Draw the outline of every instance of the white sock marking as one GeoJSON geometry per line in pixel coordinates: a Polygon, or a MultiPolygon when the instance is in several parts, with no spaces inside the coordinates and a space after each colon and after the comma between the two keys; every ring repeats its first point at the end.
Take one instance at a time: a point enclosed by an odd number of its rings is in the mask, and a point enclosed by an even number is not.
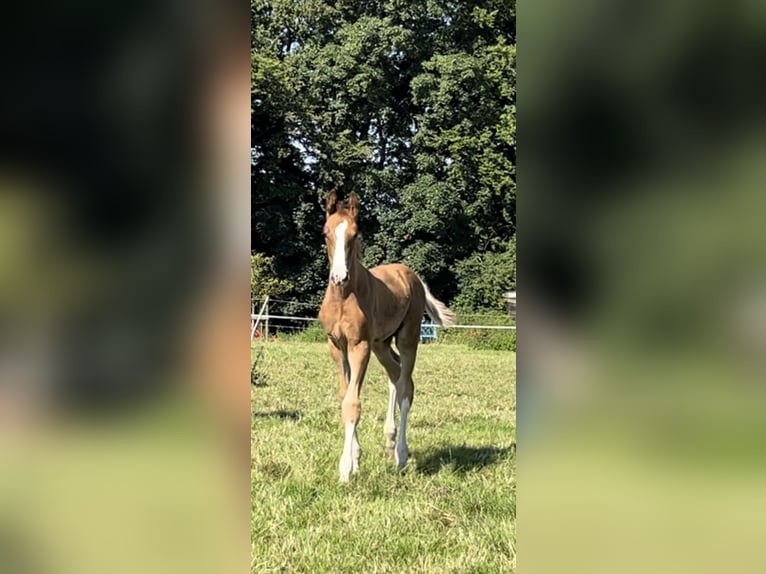
{"type": "Polygon", "coordinates": [[[395,416],[396,394],[396,387],[393,381],[389,380],[389,397],[388,408],[384,428],[384,432],[388,440],[395,435],[395,416]]]}
{"type": "Polygon", "coordinates": [[[351,452],[352,456],[352,472],[356,472],[359,470],[359,466],[361,455],[361,448],[358,441],[357,433],[355,428],[353,433],[352,448],[351,452]]]}
{"type": "Polygon", "coordinates": [[[399,435],[396,450],[396,461],[399,468],[402,468],[406,465],[408,457],[408,449],[406,441],[406,435],[407,419],[410,407],[409,399],[404,399],[401,404],[400,409],[400,422],[399,435]]]}
{"type": "Polygon", "coordinates": [[[355,440],[355,424],[351,422],[347,422],[345,426],[345,437],[343,450],[339,465],[340,480],[344,482],[348,482],[353,466],[353,444],[355,440]]]}

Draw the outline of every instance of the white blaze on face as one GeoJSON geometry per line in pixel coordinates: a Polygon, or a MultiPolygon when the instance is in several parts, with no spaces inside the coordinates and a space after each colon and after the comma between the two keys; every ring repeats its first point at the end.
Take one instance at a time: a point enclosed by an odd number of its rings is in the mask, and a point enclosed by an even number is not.
{"type": "Polygon", "coordinates": [[[331,278],[334,283],[339,284],[347,278],[348,274],[348,270],[346,260],[346,251],[345,247],[346,239],[346,232],[348,225],[348,221],[344,221],[338,225],[335,231],[336,240],[335,244],[335,248],[332,260],[331,271],[331,278]]]}

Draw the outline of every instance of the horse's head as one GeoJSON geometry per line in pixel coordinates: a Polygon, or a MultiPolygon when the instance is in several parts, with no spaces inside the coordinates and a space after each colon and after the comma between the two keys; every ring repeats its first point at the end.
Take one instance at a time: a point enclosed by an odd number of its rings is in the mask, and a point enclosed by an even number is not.
{"type": "Polygon", "coordinates": [[[330,282],[337,286],[345,285],[349,279],[349,266],[355,255],[358,234],[357,223],[357,217],[359,210],[359,202],[356,194],[352,192],[346,200],[338,200],[336,192],[332,191],[329,195],[326,202],[326,221],[324,227],[324,234],[328,255],[331,265],[330,282]]]}

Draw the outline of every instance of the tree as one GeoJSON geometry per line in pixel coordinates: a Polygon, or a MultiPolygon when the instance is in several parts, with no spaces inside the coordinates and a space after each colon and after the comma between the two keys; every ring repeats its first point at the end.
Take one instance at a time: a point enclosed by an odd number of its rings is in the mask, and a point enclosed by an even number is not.
{"type": "Polygon", "coordinates": [[[267,296],[275,296],[284,293],[292,288],[290,282],[276,277],[273,268],[273,259],[258,253],[251,253],[251,298],[255,301],[263,300],[267,296]]]}
{"type": "Polygon", "coordinates": [[[280,277],[289,278],[293,285],[289,295],[302,301],[319,302],[325,285],[326,267],[321,234],[323,196],[334,187],[342,194],[355,190],[362,201],[361,225],[367,266],[396,261],[408,263],[427,281],[434,294],[449,302],[466,290],[465,304],[485,306],[491,297],[475,294],[494,288],[465,271],[483,259],[507,262],[510,243],[515,234],[515,3],[511,0],[469,0],[462,2],[379,0],[363,3],[314,0],[251,0],[251,29],[253,58],[253,249],[273,257],[280,277]]]}
{"type": "Polygon", "coordinates": [[[480,310],[504,311],[504,304],[501,295],[509,290],[515,290],[516,264],[516,243],[515,238],[506,244],[502,250],[483,253],[476,253],[458,263],[456,271],[459,293],[454,302],[456,309],[475,311],[480,310]]]}

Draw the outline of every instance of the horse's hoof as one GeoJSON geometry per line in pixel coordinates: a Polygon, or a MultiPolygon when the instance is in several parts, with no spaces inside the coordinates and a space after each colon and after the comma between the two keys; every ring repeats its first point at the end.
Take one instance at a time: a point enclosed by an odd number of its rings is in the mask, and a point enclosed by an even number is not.
{"type": "Polygon", "coordinates": [[[349,482],[351,473],[353,468],[353,463],[351,459],[347,459],[344,457],[342,457],[339,464],[339,477],[341,482],[345,483],[349,482]]]}
{"type": "Polygon", "coordinates": [[[406,465],[409,457],[409,450],[405,447],[402,449],[399,448],[395,450],[395,458],[397,466],[399,470],[403,469],[406,465]]]}

